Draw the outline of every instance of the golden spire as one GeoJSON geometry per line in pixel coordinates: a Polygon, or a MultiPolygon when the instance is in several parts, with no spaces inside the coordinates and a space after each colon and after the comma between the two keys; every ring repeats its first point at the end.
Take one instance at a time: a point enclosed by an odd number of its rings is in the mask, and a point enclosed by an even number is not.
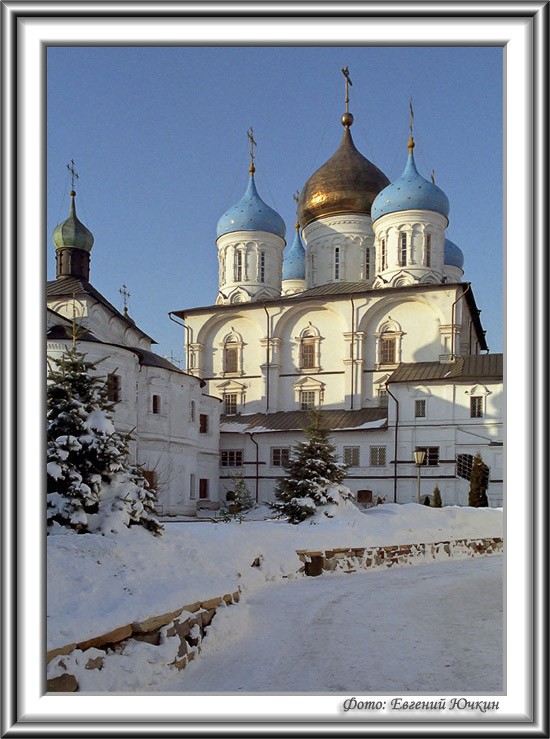
{"type": "Polygon", "coordinates": [[[346,110],[342,117],[342,124],[347,128],[352,125],[354,119],[352,114],[349,111],[349,86],[352,86],[352,82],[349,76],[349,70],[347,66],[340,69],[345,77],[345,100],[346,110]]]}
{"type": "Polygon", "coordinates": [[[248,132],[247,130],[247,135],[249,139],[250,143],[250,151],[251,163],[249,169],[250,174],[253,175],[255,171],[254,160],[254,146],[257,146],[257,142],[254,139],[253,129],[251,126],[248,132]]]}
{"type": "Polygon", "coordinates": [[[413,124],[414,114],[413,109],[412,98],[410,98],[410,119],[409,123],[410,131],[410,138],[408,144],[409,153],[411,153],[415,145],[413,138],[413,124]]]}
{"type": "Polygon", "coordinates": [[[299,229],[299,222],[297,213],[300,193],[297,189],[293,197],[296,203],[296,218],[295,229],[298,233],[299,229]]]}

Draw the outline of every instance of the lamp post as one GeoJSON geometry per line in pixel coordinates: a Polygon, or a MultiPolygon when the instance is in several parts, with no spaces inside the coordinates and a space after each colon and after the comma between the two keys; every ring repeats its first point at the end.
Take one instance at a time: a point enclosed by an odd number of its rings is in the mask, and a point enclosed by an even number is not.
{"type": "Polygon", "coordinates": [[[413,452],[415,463],[417,467],[417,503],[420,504],[420,479],[421,481],[420,473],[421,467],[424,462],[426,455],[426,449],[416,447],[413,452]]]}

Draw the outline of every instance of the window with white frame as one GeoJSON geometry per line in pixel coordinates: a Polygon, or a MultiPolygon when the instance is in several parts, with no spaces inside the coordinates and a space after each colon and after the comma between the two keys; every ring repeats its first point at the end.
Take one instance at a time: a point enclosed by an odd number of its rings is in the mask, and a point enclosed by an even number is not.
{"type": "Polygon", "coordinates": [[[407,233],[401,233],[400,238],[399,266],[406,266],[407,262],[407,233]]]}
{"type": "Polygon", "coordinates": [[[388,406],[388,402],[389,394],[387,389],[379,386],[378,393],[378,406],[383,408],[388,406]]]}
{"type": "Polygon", "coordinates": [[[367,246],[365,249],[365,256],[364,279],[369,280],[371,276],[371,249],[367,246]]]}
{"type": "Polygon", "coordinates": [[[396,363],[396,337],[384,336],[380,338],[380,364],[392,364],[396,363]]]}
{"type": "Polygon", "coordinates": [[[237,393],[225,393],[223,398],[224,400],[224,413],[227,415],[232,415],[237,413],[237,404],[238,400],[237,393]]]}
{"type": "Polygon", "coordinates": [[[272,447],[271,450],[271,467],[283,467],[289,462],[290,456],[290,447],[272,447]]]}
{"type": "Polygon", "coordinates": [[[316,405],[316,392],[313,390],[300,390],[300,404],[301,410],[311,410],[315,409],[316,405]]]}
{"type": "Polygon", "coordinates": [[[470,418],[479,418],[483,417],[483,396],[470,396],[470,418]]]}
{"type": "Polygon", "coordinates": [[[426,452],[424,460],[422,466],[439,466],[439,447],[418,447],[426,452]]]}
{"type": "Polygon", "coordinates": [[[426,399],[415,399],[415,418],[426,418],[426,399]]]}
{"type": "Polygon", "coordinates": [[[209,433],[209,418],[207,414],[200,414],[199,417],[199,433],[203,433],[205,434],[209,433]]]}
{"type": "Polygon", "coordinates": [[[339,247],[335,247],[334,252],[334,279],[339,281],[340,277],[340,249],[339,247]]]}
{"type": "Polygon", "coordinates": [[[299,369],[304,370],[309,370],[318,369],[320,364],[320,336],[318,330],[311,326],[303,330],[297,339],[299,346],[299,369]]]}
{"type": "Polygon", "coordinates": [[[378,365],[393,365],[398,364],[401,360],[402,337],[403,333],[399,324],[395,321],[390,319],[382,323],[377,331],[374,335],[376,339],[376,353],[378,365]]]}
{"type": "Polygon", "coordinates": [[[266,258],[265,251],[260,251],[259,258],[259,281],[264,284],[265,280],[266,258]]]}
{"type": "Polygon", "coordinates": [[[426,237],[426,257],[425,262],[426,260],[426,266],[429,267],[431,266],[431,234],[427,232],[426,237]]]}
{"type": "Polygon", "coordinates": [[[229,373],[233,373],[238,371],[238,353],[239,351],[237,346],[233,346],[230,344],[226,344],[224,348],[224,372],[229,373]]]}
{"type": "Polygon", "coordinates": [[[380,242],[380,269],[384,271],[387,267],[387,258],[386,243],[386,239],[382,238],[380,242]]]}
{"type": "Polygon", "coordinates": [[[235,281],[238,282],[242,281],[243,269],[243,255],[241,251],[237,250],[235,254],[235,262],[234,267],[235,277],[235,281]]]}
{"type": "Polygon", "coordinates": [[[369,456],[370,466],[386,466],[386,445],[374,445],[370,447],[369,452],[369,456]]]}
{"type": "Polygon", "coordinates": [[[242,467],[243,463],[243,450],[224,450],[220,452],[220,467],[242,467]]]}
{"type": "Polygon", "coordinates": [[[348,467],[356,467],[360,466],[360,446],[345,446],[343,449],[343,454],[344,464],[348,467]]]}

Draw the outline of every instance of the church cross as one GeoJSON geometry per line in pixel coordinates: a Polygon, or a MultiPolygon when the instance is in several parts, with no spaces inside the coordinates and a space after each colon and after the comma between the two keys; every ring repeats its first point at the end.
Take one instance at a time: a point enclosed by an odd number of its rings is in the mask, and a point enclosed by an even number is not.
{"type": "Polygon", "coordinates": [[[257,146],[257,143],[254,138],[253,128],[251,126],[248,132],[247,130],[247,135],[249,139],[250,143],[250,152],[251,160],[250,171],[252,174],[255,170],[254,163],[254,146],[257,146]]]}
{"type": "Polygon", "coordinates": [[[66,165],[68,170],[71,172],[71,189],[74,190],[74,186],[75,180],[79,178],[79,176],[75,169],[75,163],[73,158],[70,163],[66,165]]]}
{"type": "Polygon", "coordinates": [[[346,108],[346,113],[349,112],[349,86],[352,86],[352,82],[349,76],[349,71],[348,66],[341,68],[341,70],[345,78],[346,92],[345,100],[346,108]]]}
{"type": "Polygon", "coordinates": [[[119,291],[123,298],[124,309],[123,311],[125,315],[128,313],[128,308],[127,306],[128,302],[128,298],[132,295],[127,291],[127,287],[124,283],[122,287],[119,291]]]}
{"type": "Polygon", "coordinates": [[[409,123],[410,131],[410,135],[412,138],[413,128],[413,122],[414,116],[412,98],[410,98],[410,103],[409,101],[410,109],[410,119],[409,123]]]}

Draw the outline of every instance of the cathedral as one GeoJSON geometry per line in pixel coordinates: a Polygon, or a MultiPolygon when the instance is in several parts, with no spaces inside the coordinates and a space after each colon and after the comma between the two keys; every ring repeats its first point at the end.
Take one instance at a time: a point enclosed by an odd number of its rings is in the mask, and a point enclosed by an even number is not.
{"type": "Polygon", "coordinates": [[[287,245],[285,222],[261,197],[255,185],[254,139],[250,132],[251,163],[243,197],[222,215],[217,225],[218,293],[210,305],[174,310],[169,316],[185,326],[185,373],[152,351],[152,339],[139,329],[126,312],[120,313],[89,283],[89,255],[94,238],[76,216],[74,189],[69,218],[54,230],[58,277],[47,285],[49,352],[55,356],[68,344],[67,328],[76,314],[86,330],[80,341],[91,358],[105,358],[100,366],[111,384],[116,405],[115,423],[134,434],[134,457],[145,467],[158,492],[162,513],[194,515],[202,508],[217,508],[231,486],[234,473],[242,474],[253,497],[260,502],[270,500],[294,445],[301,440],[310,409],[316,409],[347,469],[345,482],[362,506],[377,502],[430,502],[437,486],[444,505],[466,505],[473,458],[480,452],[487,480],[489,505],[502,506],[503,355],[489,353],[471,285],[463,279],[464,256],[460,248],[446,237],[451,205],[442,189],[416,169],[412,126],[402,174],[392,182],[356,148],[352,135],[353,116],[349,111],[346,84],[346,110],[341,119],[344,134],[334,155],[310,177],[301,190],[294,233],[287,245]]]}

